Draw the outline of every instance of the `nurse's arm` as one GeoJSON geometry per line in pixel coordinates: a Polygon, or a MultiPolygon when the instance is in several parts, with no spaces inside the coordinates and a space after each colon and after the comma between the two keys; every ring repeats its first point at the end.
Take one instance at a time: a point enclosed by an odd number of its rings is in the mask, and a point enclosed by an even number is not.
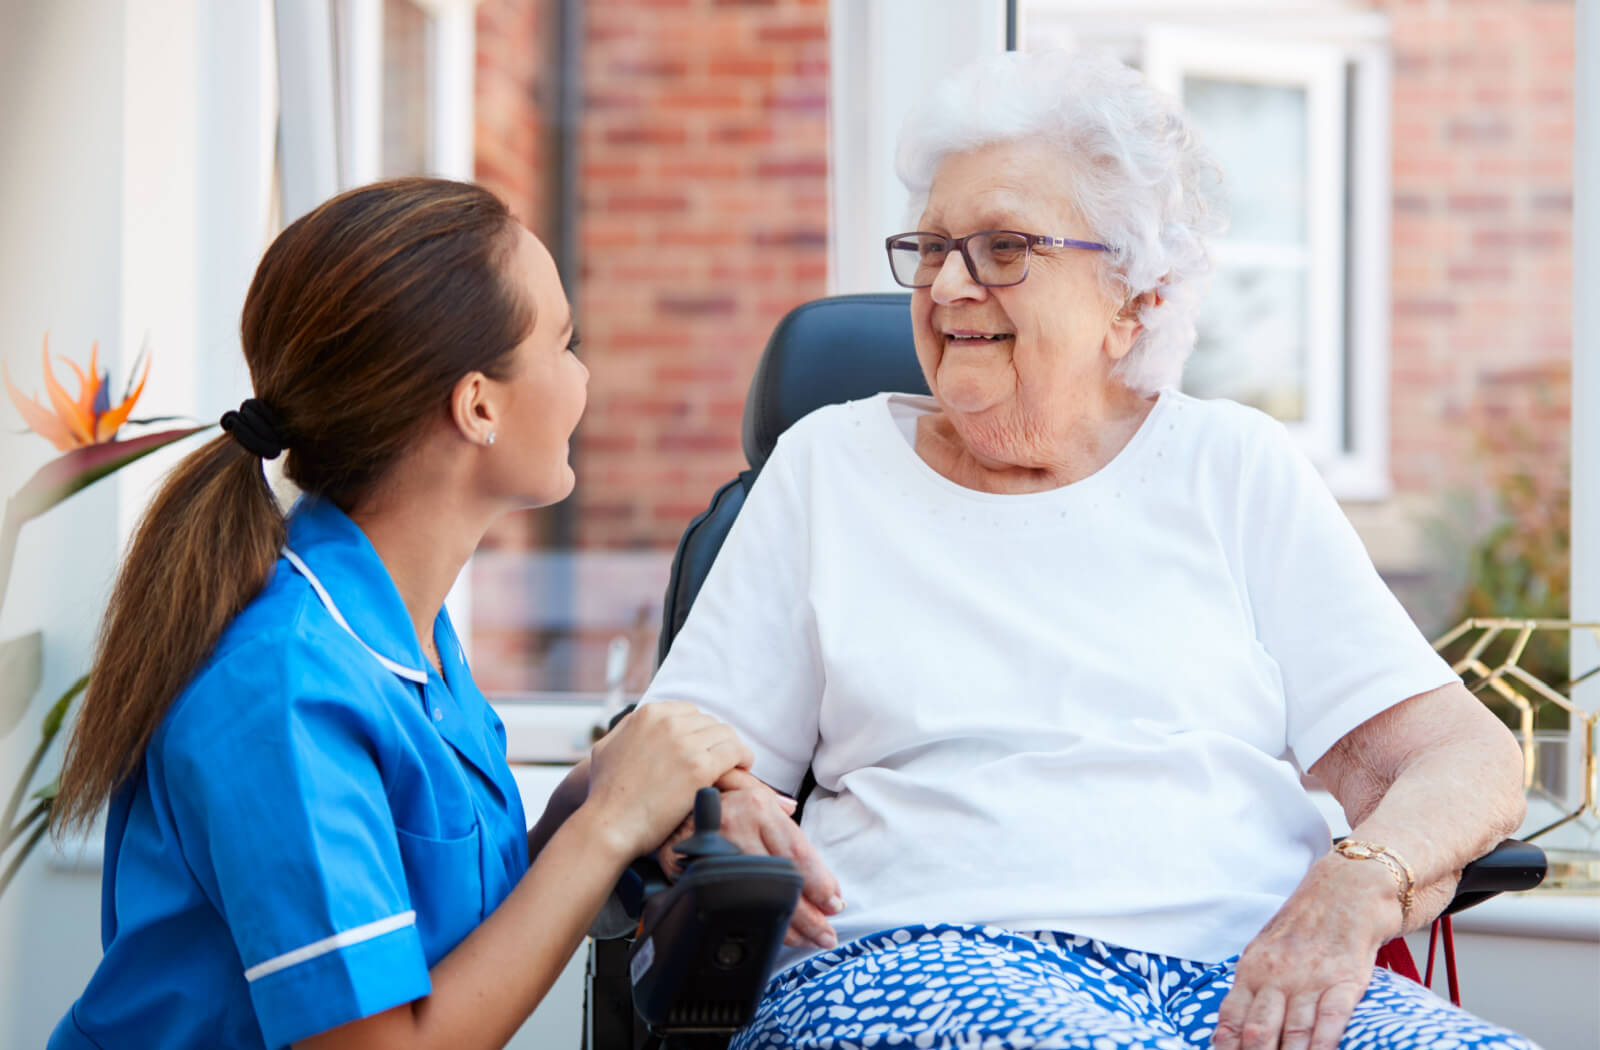
{"type": "Polygon", "coordinates": [[[585,936],[590,923],[636,850],[633,845],[590,810],[579,810],[550,834],[541,855],[498,909],[431,970],[432,992],[426,997],[328,1031],[296,1044],[302,1050],[408,1050],[426,1047],[503,1047],[543,998],[585,936]]]}
{"type": "Polygon", "coordinates": [[[558,791],[560,807],[569,806],[584,783],[587,789],[565,820],[555,821],[536,859],[507,898],[475,930],[430,970],[432,992],[421,999],[334,1029],[295,1045],[306,1050],[407,1050],[436,1047],[463,1050],[504,1047],[542,999],[579,945],[627,863],[664,839],[682,819],[697,789],[711,785],[734,768],[748,768],[753,756],[729,727],[683,703],[663,702],[641,709],[594,747],[581,782],[576,769],[558,791]]]}

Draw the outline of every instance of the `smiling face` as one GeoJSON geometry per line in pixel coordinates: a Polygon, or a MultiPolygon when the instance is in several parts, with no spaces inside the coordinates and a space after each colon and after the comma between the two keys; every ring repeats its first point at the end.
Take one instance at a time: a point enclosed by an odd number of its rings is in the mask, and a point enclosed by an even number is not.
{"type": "MultiPolygon", "coordinates": [[[[1138,322],[1118,315],[1123,303],[1102,290],[1096,253],[1077,249],[1034,248],[1027,278],[1013,287],[989,288],[974,283],[959,252],[949,254],[932,286],[914,291],[911,310],[917,354],[930,388],[969,453],[982,463],[999,467],[1053,468],[1078,426],[1105,416],[1131,395],[1110,373],[1132,346],[1138,322]]],[[[959,237],[984,229],[1005,229],[1092,241],[1098,239],[1074,210],[1072,188],[1056,147],[1033,141],[991,145],[947,157],[939,167],[917,229],[959,237]]]]}

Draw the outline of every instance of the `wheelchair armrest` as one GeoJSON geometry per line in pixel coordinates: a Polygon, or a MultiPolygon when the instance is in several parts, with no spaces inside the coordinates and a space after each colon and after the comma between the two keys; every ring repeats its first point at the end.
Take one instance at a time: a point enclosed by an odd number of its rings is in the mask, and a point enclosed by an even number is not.
{"type": "Polygon", "coordinates": [[[1444,913],[1449,915],[1473,906],[1499,893],[1532,889],[1542,882],[1548,870],[1545,854],[1540,847],[1520,840],[1508,839],[1499,844],[1494,850],[1470,863],[1463,869],[1454,898],[1444,913]]]}

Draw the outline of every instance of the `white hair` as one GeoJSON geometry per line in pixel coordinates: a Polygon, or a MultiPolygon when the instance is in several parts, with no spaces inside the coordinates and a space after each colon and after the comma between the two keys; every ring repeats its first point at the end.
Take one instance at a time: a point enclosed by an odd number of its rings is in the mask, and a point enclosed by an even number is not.
{"type": "Polygon", "coordinates": [[[1194,138],[1176,100],[1152,87],[1143,76],[1106,53],[1005,52],[976,61],[941,82],[909,116],[898,140],[897,172],[912,195],[911,216],[922,213],[938,166],[947,156],[996,143],[1043,140],[1057,147],[1073,182],[1075,208],[1099,240],[1111,246],[1099,271],[1108,294],[1126,300],[1154,291],[1162,299],[1139,307],[1140,334],[1113,374],[1129,387],[1145,395],[1177,382],[1195,341],[1194,322],[1210,262],[1206,239],[1226,226],[1220,199],[1220,174],[1208,151],[1194,138]]]}

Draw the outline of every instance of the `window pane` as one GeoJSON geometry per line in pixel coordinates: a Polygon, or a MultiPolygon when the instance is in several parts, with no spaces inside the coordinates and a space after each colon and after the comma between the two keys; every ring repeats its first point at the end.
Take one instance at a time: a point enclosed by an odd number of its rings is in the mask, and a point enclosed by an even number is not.
{"type": "Polygon", "coordinates": [[[427,15],[411,0],[384,0],[383,69],[382,172],[385,177],[425,173],[428,168],[428,110],[427,15]]]}
{"type": "Polygon", "coordinates": [[[1184,79],[1184,101],[1198,136],[1215,154],[1223,172],[1229,200],[1231,222],[1228,235],[1231,240],[1302,243],[1306,240],[1308,111],[1306,90],[1299,87],[1228,81],[1187,75],[1184,79]]]}
{"type": "Polygon", "coordinates": [[[1229,397],[1259,408],[1286,422],[1299,422],[1305,417],[1306,343],[1306,274],[1302,268],[1237,266],[1220,268],[1214,275],[1197,324],[1197,346],[1185,369],[1182,386],[1186,391],[1201,397],[1229,397]]]}
{"type": "MultiPolygon", "coordinates": [[[[593,693],[606,689],[624,639],[629,647],[622,689],[631,697],[649,680],[673,551],[688,522],[742,469],[741,416],[751,376],[773,327],[788,309],[826,293],[828,222],[828,6],[824,4],[585,4],[582,42],[567,47],[548,5],[486,0],[477,8],[476,177],[502,195],[557,258],[582,336],[580,354],[590,370],[588,407],[572,444],[576,489],[559,505],[505,518],[490,532],[472,565],[474,673],[493,699],[531,692],[593,693]]],[[[894,228],[871,232],[878,246],[894,228]]]]}

